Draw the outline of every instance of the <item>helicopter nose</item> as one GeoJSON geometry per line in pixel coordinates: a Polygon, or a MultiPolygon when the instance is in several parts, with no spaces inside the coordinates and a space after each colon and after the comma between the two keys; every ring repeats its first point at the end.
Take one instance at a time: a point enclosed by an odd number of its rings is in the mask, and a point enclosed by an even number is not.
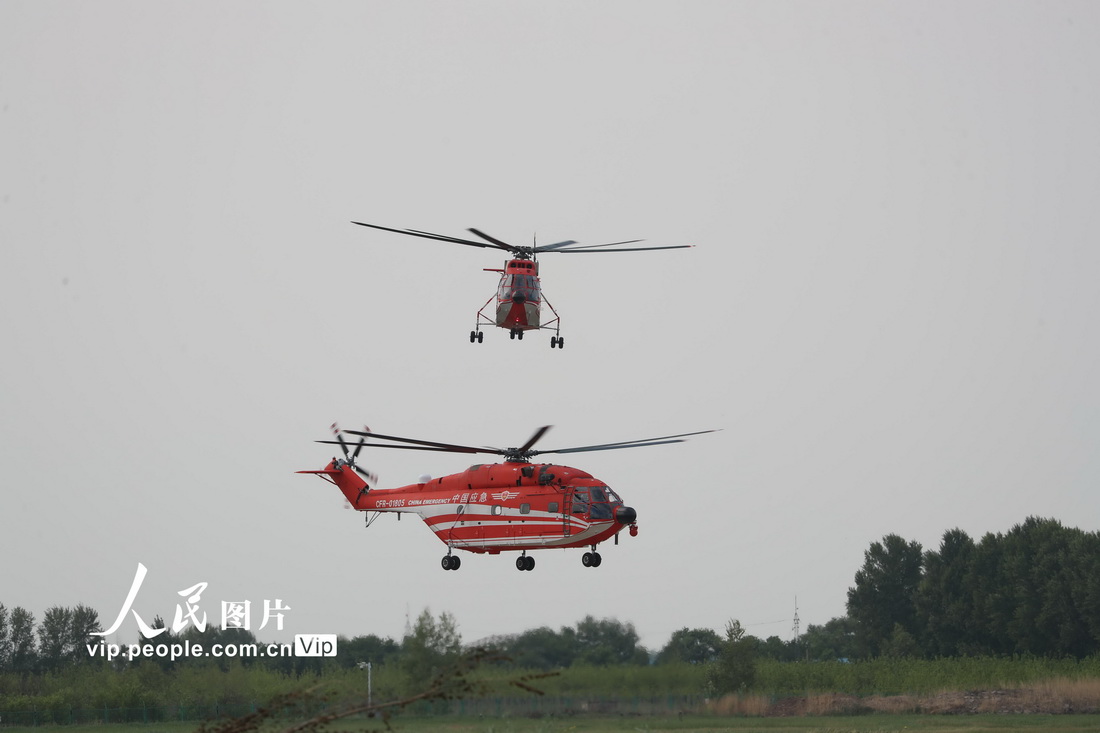
{"type": "Polygon", "coordinates": [[[615,511],[615,519],[618,523],[626,525],[634,523],[637,518],[637,514],[634,508],[626,506],[618,506],[615,511]]]}

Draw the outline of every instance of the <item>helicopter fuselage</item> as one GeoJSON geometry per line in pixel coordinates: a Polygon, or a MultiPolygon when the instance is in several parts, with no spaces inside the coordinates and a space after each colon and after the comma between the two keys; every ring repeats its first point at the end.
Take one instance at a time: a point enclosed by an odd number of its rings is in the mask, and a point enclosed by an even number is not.
{"type": "Polygon", "coordinates": [[[543,300],[538,272],[538,263],[531,259],[520,258],[507,261],[503,269],[489,268],[486,270],[501,273],[495,298],[494,316],[491,322],[498,327],[506,329],[514,333],[542,328],[541,311],[543,300]]]}
{"type": "Polygon", "coordinates": [[[418,515],[448,548],[493,554],[508,551],[595,546],[628,527],[637,534],[636,515],[606,484],[585,471],[567,466],[521,462],[474,465],[462,472],[394,489],[372,489],[343,462],[335,459],[323,472],[339,486],[353,508],[367,512],[409,513],[418,515]]]}

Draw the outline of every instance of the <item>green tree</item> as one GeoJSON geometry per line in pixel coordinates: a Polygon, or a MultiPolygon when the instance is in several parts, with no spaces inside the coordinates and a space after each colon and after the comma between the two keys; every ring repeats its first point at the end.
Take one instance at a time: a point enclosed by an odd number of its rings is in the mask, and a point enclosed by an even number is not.
{"type": "Polygon", "coordinates": [[[1073,550],[1083,534],[1079,529],[1066,529],[1056,520],[1030,517],[1006,534],[1003,539],[1003,555],[1007,573],[1017,581],[1013,588],[1015,611],[1007,623],[1007,629],[1017,651],[1030,654],[1087,656],[1095,647],[1086,621],[1073,603],[1074,564],[1080,560],[1073,550]]]}
{"type": "Polygon", "coordinates": [[[755,682],[756,672],[756,640],[752,637],[748,636],[738,620],[730,620],[726,627],[726,637],[721,643],[716,660],[708,670],[708,684],[714,694],[740,693],[750,689],[755,682]]]}
{"type": "Polygon", "coordinates": [[[801,644],[799,640],[784,641],[777,636],[773,635],[768,637],[758,646],[758,657],[770,659],[781,662],[790,662],[799,661],[802,657],[801,644]]]}
{"type": "Polygon", "coordinates": [[[518,634],[500,638],[493,645],[517,667],[527,669],[553,670],[571,666],[578,655],[577,635],[575,629],[565,626],[558,632],[547,626],[533,628],[518,634]]]}
{"type": "Polygon", "coordinates": [[[453,616],[444,610],[437,619],[432,616],[430,609],[425,608],[418,617],[410,633],[402,641],[402,664],[414,680],[426,680],[439,673],[442,669],[456,660],[461,652],[461,637],[457,629],[457,624],[453,616]]]}
{"type": "Polygon", "coordinates": [[[972,610],[968,641],[959,651],[966,653],[1001,654],[1024,654],[1083,657],[1100,652],[1100,599],[1095,577],[1100,565],[1100,544],[1095,533],[1087,534],[1078,529],[1065,528],[1055,520],[1030,517],[1004,534],[986,534],[974,549],[966,584],[972,610]]]}
{"type": "Polygon", "coordinates": [[[1089,636],[1088,645],[1082,650],[1091,655],[1100,653],[1100,533],[1093,532],[1082,535],[1074,542],[1071,551],[1072,558],[1071,567],[1068,571],[1071,580],[1072,594],[1072,601],[1080,613],[1089,636]]]}
{"type": "Polygon", "coordinates": [[[712,662],[717,658],[722,641],[721,637],[711,629],[690,629],[685,627],[673,633],[669,641],[662,649],[655,660],[659,664],[677,662],[686,662],[690,664],[703,664],[712,662]]]}
{"type": "Polygon", "coordinates": [[[917,600],[918,629],[925,653],[933,657],[961,655],[972,648],[975,625],[973,602],[970,585],[976,543],[963,531],[957,528],[944,533],[938,551],[927,551],[924,557],[924,572],[918,589],[917,600]]]}
{"type": "Polygon", "coordinates": [[[907,542],[898,535],[891,534],[884,537],[883,542],[874,542],[866,552],[864,566],[856,573],[854,586],[848,590],[847,614],[857,623],[857,637],[869,657],[880,654],[889,640],[893,637],[896,624],[911,634],[918,628],[916,599],[921,577],[923,558],[921,545],[917,542],[907,542]]]}
{"type": "Polygon", "coordinates": [[[11,652],[10,627],[8,619],[8,611],[4,604],[0,602],[0,672],[7,671],[9,667],[11,652]]]}
{"type": "Polygon", "coordinates": [[[92,634],[103,630],[99,620],[98,611],[82,604],[79,604],[72,609],[70,633],[70,638],[74,651],[74,659],[79,662],[88,662],[91,658],[86,651],[86,645],[97,643],[98,639],[93,638],[92,634]]]}
{"type": "Polygon", "coordinates": [[[41,669],[52,671],[60,669],[65,662],[73,659],[74,646],[72,638],[72,612],[69,608],[56,606],[47,609],[38,628],[38,656],[41,669]]]}
{"type": "MultiPolygon", "coordinates": [[[[206,643],[194,628],[185,629],[182,635],[177,635],[167,626],[162,616],[156,615],[150,627],[153,631],[164,630],[154,636],[148,637],[139,631],[138,644],[143,646],[147,644],[164,644],[170,646],[175,643],[181,643],[190,631],[194,633],[191,637],[191,642],[206,643]]],[[[135,664],[153,664],[164,670],[173,670],[176,666],[176,661],[169,656],[154,656],[150,658],[141,657],[129,661],[135,664]]]]}
{"type": "Polygon", "coordinates": [[[33,614],[21,607],[14,607],[9,615],[10,663],[10,667],[13,671],[24,674],[34,671],[37,665],[37,651],[35,641],[35,620],[33,614]]]}
{"type": "Polygon", "coordinates": [[[832,619],[824,625],[810,624],[800,638],[799,643],[808,659],[814,661],[829,661],[853,659],[859,657],[859,646],[856,636],[856,623],[847,616],[832,619]]]}
{"type": "Polygon", "coordinates": [[[911,658],[921,656],[921,648],[914,637],[898,623],[895,626],[890,638],[885,642],[881,651],[882,656],[893,658],[911,658]]]}
{"type": "Polygon", "coordinates": [[[648,654],[644,648],[638,646],[639,637],[632,623],[624,623],[614,619],[597,619],[589,615],[576,624],[576,633],[577,661],[597,666],[604,666],[618,664],[648,664],[648,654]]]}
{"type": "Polygon", "coordinates": [[[388,637],[384,638],[372,634],[353,637],[352,639],[338,638],[338,654],[337,659],[340,666],[345,667],[353,667],[370,662],[373,666],[379,664],[388,658],[396,658],[400,651],[400,647],[394,639],[388,637]]]}

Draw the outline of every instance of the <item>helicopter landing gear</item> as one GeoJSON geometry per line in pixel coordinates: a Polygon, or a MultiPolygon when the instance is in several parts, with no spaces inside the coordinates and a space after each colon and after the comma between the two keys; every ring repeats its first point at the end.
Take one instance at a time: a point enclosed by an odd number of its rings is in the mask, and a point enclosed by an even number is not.
{"type": "Polygon", "coordinates": [[[524,333],[522,329],[510,329],[510,339],[517,339],[522,340],[524,333]]]}
{"type": "Polygon", "coordinates": [[[444,570],[450,571],[459,569],[461,562],[460,556],[452,555],[447,555],[442,558],[441,565],[444,570]]]}
{"type": "Polygon", "coordinates": [[[516,566],[519,571],[530,571],[534,569],[535,565],[535,559],[524,554],[516,559],[516,566]]]}
{"type": "Polygon", "coordinates": [[[470,331],[470,342],[472,343],[476,342],[481,344],[483,341],[483,334],[480,330],[470,331]]]}
{"type": "Polygon", "coordinates": [[[551,348],[564,348],[564,338],[559,336],[551,336],[551,348]]]}
{"type": "Polygon", "coordinates": [[[582,558],[582,564],[586,567],[598,567],[602,561],[601,555],[597,552],[585,552],[582,558]]]}

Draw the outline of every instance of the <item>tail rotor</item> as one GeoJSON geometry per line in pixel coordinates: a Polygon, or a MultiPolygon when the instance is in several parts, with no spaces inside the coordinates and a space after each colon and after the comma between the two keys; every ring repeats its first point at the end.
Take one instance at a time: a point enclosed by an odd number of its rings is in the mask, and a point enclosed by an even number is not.
{"type": "Polygon", "coordinates": [[[348,444],[343,438],[343,434],[336,423],[332,423],[331,429],[345,458],[337,463],[348,466],[355,471],[369,484],[361,493],[366,493],[378,480],[377,475],[357,465],[356,460],[361,450],[366,443],[368,436],[371,432],[369,427],[365,426],[363,432],[357,434],[361,436],[354,449],[350,450],[348,444]]]}

